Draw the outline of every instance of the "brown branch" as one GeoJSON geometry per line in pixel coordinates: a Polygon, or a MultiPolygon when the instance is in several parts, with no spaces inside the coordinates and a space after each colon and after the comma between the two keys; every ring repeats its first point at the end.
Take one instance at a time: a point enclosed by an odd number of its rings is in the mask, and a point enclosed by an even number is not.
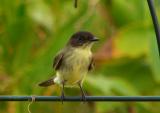
{"type": "Polygon", "coordinates": [[[74,5],[75,8],[77,8],[78,4],[78,0],[75,0],[74,5]]]}

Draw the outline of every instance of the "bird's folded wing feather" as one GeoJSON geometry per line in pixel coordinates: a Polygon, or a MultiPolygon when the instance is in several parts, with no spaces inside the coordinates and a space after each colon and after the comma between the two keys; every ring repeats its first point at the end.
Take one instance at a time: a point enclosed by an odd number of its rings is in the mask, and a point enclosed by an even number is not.
{"type": "Polygon", "coordinates": [[[61,66],[63,59],[64,54],[62,52],[58,54],[54,59],[53,64],[53,68],[56,70],[58,70],[61,66]]]}
{"type": "Polygon", "coordinates": [[[88,67],[88,71],[92,70],[94,68],[95,64],[93,58],[93,56],[90,61],[90,63],[88,67]]]}

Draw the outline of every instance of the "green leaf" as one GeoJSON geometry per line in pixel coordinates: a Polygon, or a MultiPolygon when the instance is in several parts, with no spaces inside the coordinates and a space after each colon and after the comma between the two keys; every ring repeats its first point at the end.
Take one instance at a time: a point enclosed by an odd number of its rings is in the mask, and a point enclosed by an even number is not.
{"type": "MultiPolygon", "coordinates": [[[[114,94],[121,95],[136,95],[138,94],[131,84],[124,80],[117,77],[118,78],[106,77],[99,75],[90,75],[92,76],[88,76],[86,80],[87,84],[89,84],[92,88],[96,88],[95,89],[100,91],[102,94],[107,95],[113,94],[116,95],[114,94]]],[[[88,90],[92,90],[90,89],[88,88],[88,90]]]]}
{"type": "Polygon", "coordinates": [[[147,61],[144,57],[136,58],[123,57],[123,58],[116,59],[112,59],[110,62],[105,64],[101,67],[98,68],[100,69],[96,72],[107,76],[117,78],[117,77],[123,79],[127,81],[140,93],[148,95],[146,94],[152,95],[150,94],[154,93],[155,88],[156,84],[153,78],[153,75],[151,71],[150,66],[147,61]]]}
{"type": "Polygon", "coordinates": [[[155,35],[152,35],[152,38],[150,40],[150,47],[148,57],[148,61],[151,67],[154,77],[155,81],[158,83],[160,83],[160,57],[158,48],[157,43],[157,41],[155,35]]]}
{"type": "Polygon", "coordinates": [[[148,54],[149,48],[149,42],[151,37],[152,39],[151,34],[153,33],[149,27],[150,26],[146,23],[136,23],[133,25],[131,25],[124,28],[120,30],[118,34],[114,37],[115,41],[115,48],[121,55],[125,56],[136,57],[146,54],[148,54]]]}

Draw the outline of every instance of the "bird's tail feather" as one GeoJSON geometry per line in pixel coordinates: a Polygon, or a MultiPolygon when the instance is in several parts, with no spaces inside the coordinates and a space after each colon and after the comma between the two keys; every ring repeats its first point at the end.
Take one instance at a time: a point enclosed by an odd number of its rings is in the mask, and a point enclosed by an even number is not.
{"type": "Polygon", "coordinates": [[[38,85],[42,87],[46,87],[52,85],[54,85],[54,79],[52,78],[50,79],[45,81],[38,84],[38,85]]]}

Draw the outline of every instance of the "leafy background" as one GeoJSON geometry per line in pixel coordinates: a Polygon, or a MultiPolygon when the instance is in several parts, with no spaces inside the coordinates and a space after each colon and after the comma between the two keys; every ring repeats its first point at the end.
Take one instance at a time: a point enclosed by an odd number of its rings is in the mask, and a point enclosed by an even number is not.
{"type": "MultiPolygon", "coordinates": [[[[85,81],[84,86],[87,95],[135,95],[160,95],[160,63],[154,30],[148,7],[146,1],[142,0],[79,0],[77,10],[73,6],[73,0],[0,0],[0,82],[0,95],[60,95],[60,88],[57,86],[45,88],[41,88],[37,86],[38,83],[54,75],[54,72],[52,68],[52,62],[56,52],[62,48],[73,33],[80,30],[84,30],[92,32],[96,36],[100,38],[100,42],[96,44],[93,49],[96,62],[96,66],[94,71],[88,75],[85,81]]],[[[30,108],[33,113],[114,113],[156,113],[160,112],[160,103],[144,102],[146,103],[113,102],[81,103],[77,102],[75,103],[65,102],[62,106],[61,102],[34,102],[30,108]]],[[[27,113],[27,106],[29,102],[0,102],[0,113],[27,113]]],[[[80,95],[79,89],[74,88],[72,89],[65,89],[66,95],[80,95]]],[[[160,0],[155,0],[155,4],[158,17],[160,17],[160,0]]]]}

